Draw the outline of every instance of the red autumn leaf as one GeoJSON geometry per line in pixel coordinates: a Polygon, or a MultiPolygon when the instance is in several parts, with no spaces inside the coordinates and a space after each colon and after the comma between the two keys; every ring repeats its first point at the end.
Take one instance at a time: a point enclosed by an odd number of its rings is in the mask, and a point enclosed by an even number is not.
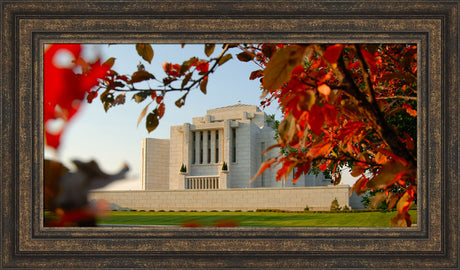
{"type": "Polygon", "coordinates": [[[53,134],[47,131],[45,131],[45,135],[46,145],[47,145],[55,149],[56,149],[59,147],[60,143],[60,139],[62,134],[62,129],[60,132],[53,134]]]}
{"type": "Polygon", "coordinates": [[[324,104],[324,105],[321,109],[321,111],[323,114],[325,118],[325,121],[328,126],[338,126],[337,115],[338,114],[337,109],[335,106],[328,104],[324,104]]]}
{"type": "Polygon", "coordinates": [[[81,86],[86,93],[88,91],[99,84],[98,80],[103,78],[106,76],[107,72],[110,68],[110,66],[106,64],[100,64],[100,60],[95,63],[90,65],[91,68],[88,73],[86,73],[83,77],[81,86]]]}
{"type": "Polygon", "coordinates": [[[317,135],[320,135],[322,132],[322,126],[324,123],[324,116],[321,111],[321,110],[318,105],[314,104],[311,108],[307,118],[308,123],[313,132],[317,135]]]}
{"type": "Polygon", "coordinates": [[[344,45],[342,44],[336,44],[328,47],[325,51],[323,56],[325,60],[331,64],[333,64],[337,62],[342,52],[344,45]]]}
{"type": "Polygon", "coordinates": [[[88,93],[87,97],[87,101],[88,103],[92,103],[92,100],[98,96],[98,92],[94,91],[92,91],[88,93]]]}
{"type": "Polygon", "coordinates": [[[156,96],[156,99],[155,99],[158,104],[159,104],[163,101],[164,97],[162,96],[156,96]]]}
{"type": "Polygon", "coordinates": [[[196,67],[197,70],[200,71],[201,74],[204,74],[208,72],[209,68],[209,64],[208,62],[204,60],[201,60],[195,63],[196,67]]]}
{"type": "Polygon", "coordinates": [[[325,171],[326,170],[328,166],[326,162],[322,163],[319,167],[319,168],[321,171],[325,171]]]}
{"type": "Polygon", "coordinates": [[[165,112],[165,104],[163,103],[161,103],[158,108],[158,114],[160,119],[162,118],[165,112]]]}
{"type": "MultiPolygon", "coordinates": [[[[95,86],[99,84],[99,79],[105,77],[109,68],[108,64],[100,64],[99,60],[92,64],[86,63],[80,56],[82,49],[81,44],[54,44],[47,48],[44,55],[44,115],[45,125],[50,120],[60,118],[67,122],[72,119],[80,107],[80,102],[84,99],[86,94],[95,86]],[[69,52],[77,60],[67,67],[58,67],[55,65],[57,53],[63,50],[69,52]],[[79,66],[83,70],[83,74],[76,74],[73,69],[79,66]]],[[[51,134],[45,130],[47,138],[47,144],[56,149],[59,145],[60,133],[56,134],[51,134]]],[[[90,102],[98,93],[92,93],[87,98],[90,102]]]]}
{"type": "Polygon", "coordinates": [[[376,75],[377,72],[376,61],[374,56],[366,50],[365,49],[361,49],[361,52],[368,65],[370,70],[373,75],[376,75]]]}
{"type": "Polygon", "coordinates": [[[181,67],[182,66],[178,64],[174,64],[165,62],[162,65],[163,69],[168,76],[173,77],[179,77],[181,73],[180,74],[181,67]]]}

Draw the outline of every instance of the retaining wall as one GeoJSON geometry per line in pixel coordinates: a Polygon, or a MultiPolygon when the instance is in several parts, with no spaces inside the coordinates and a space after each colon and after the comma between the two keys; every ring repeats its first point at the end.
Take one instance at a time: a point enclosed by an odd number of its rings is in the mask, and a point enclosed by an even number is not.
{"type": "Polygon", "coordinates": [[[243,211],[261,209],[279,209],[296,211],[301,210],[308,206],[310,210],[329,210],[331,205],[332,200],[337,199],[341,207],[346,205],[350,208],[349,201],[349,185],[339,185],[337,186],[307,187],[285,188],[259,188],[237,189],[209,190],[183,190],[161,191],[146,191],[142,190],[134,191],[92,191],[89,195],[89,200],[98,200],[103,199],[111,203],[127,208],[138,210],[173,210],[177,211],[184,210],[208,211],[215,210],[241,210],[243,211]]]}

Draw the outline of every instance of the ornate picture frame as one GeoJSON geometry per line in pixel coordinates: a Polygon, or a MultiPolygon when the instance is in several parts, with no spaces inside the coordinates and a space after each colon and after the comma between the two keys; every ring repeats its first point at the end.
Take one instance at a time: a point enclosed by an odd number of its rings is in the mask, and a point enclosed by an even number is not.
{"type": "Polygon", "coordinates": [[[0,1],[2,26],[1,69],[1,196],[1,268],[162,268],[191,267],[314,268],[423,268],[458,269],[459,242],[457,234],[459,230],[458,139],[458,76],[458,27],[459,1],[271,1],[87,1],[20,1],[0,1]],[[374,42],[415,43],[419,46],[418,107],[418,222],[415,228],[286,228],[212,228],[128,227],[52,228],[43,226],[43,71],[43,45],[47,43],[136,43],[216,43],[246,41],[250,42],[329,43],[374,42]]]}

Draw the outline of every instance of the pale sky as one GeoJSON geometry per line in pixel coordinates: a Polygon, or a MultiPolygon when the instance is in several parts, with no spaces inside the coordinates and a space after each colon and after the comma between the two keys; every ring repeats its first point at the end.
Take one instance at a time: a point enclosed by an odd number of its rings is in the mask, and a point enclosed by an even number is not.
{"type": "MultiPolygon", "coordinates": [[[[101,168],[108,173],[113,173],[119,170],[124,162],[130,166],[130,171],[126,180],[121,180],[106,187],[111,190],[129,190],[140,189],[141,140],[145,138],[169,138],[170,126],[181,125],[186,122],[191,123],[193,117],[198,117],[206,115],[206,110],[235,104],[239,102],[243,104],[260,105],[260,82],[256,80],[249,80],[250,73],[258,68],[254,63],[242,63],[236,59],[237,48],[232,51],[233,59],[218,68],[216,73],[210,75],[206,95],[198,89],[193,90],[188,96],[185,105],[180,109],[176,107],[174,103],[184,93],[168,93],[165,98],[166,111],[157,129],[149,134],[145,127],[145,118],[137,127],[137,120],[144,107],[148,104],[148,100],[138,104],[128,96],[124,105],[119,105],[110,109],[106,114],[98,96],[90,105],[86,102],[78,114],[72,121],[64,133],[58,153],[45,148],[45,156],[57,159],[71,167],[71,159],[78,159],[83,161],[96,160],[101,168]]],[[[164,73],[162,67],[163,62],[181,63],[193,56],[201,58],[206,58],[203,44],[192,45],[188,43],[183,49],[179,44],[161,45],[153,45],[154,57],[151,64],[142,60],[145,69],[159,78],[164,78],[164,73]]],[[[111,57],[117,58],[113,69],[120,74],[131,74],[136,70],[140,59],[133,44],[126,45],[86,45],[85,50],[89,59],[95,53],[99,53],[103,61],[111,57]]],[[[278,119],[282,116],[275,103],[264,110],[267,114],[276,114],[278,119]]],[[[220,52],[221,46],[217,45],[212,57],[216,57],[220,52]]],[[[148,84],[153,88],[157,86],[157,82],[152,81],[148,84]]],[[[354,181],[342,181],[349,184],[354,181]]]]}

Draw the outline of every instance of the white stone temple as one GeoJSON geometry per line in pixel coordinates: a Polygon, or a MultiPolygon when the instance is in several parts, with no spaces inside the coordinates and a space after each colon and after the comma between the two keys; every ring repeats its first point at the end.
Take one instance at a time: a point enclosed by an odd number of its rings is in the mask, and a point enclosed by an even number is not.
{"type": "Polygon", "coordinates": [[[362,208],[359,198],[354,194],[350,197],[348,185],[332,185],[331,180],[320,176],[304,175],[294,184],[289,180],[285,182],[275,180],[278,167],[266,171],[250,184],[250,179],[257,173],[261,162],[278,154],[279,149],[272,149],[266,156],[261,153],[268,147],[277,143],[274,139],[275,131],[266,120],[268,116],[256,106],[239,104],[230,106],[208,110],[205,116],[193,118],[191,123],[171,127],[170,139],[145,138],[142,143],[142,153],[141,174],[142,190],[98,191],[91,191],[89,195],[90,200],[103,200],[124,208],[139,210],[170,211],[256,211],[258,209],[279,209],[296,211],[303,210],[307,207],[311,210],[329,210],[333,200],[337,199],[341,207],[362,208]],[[227,165],[227,170],[221,170],[224,161],[227,165]],[[183,165],[187,172],[180,172],[183,165]]]}
{"type": "Polygon", "coordinates": [[[277,155],[279,149],[275,148],[265,155],[261,153],[268,147],[277,143],[274,139],[275,132],[271,125],[266,121],[268,116],[256,106],[238,104],[230,106],[208,110],[205,116],[193,118],[191,123],[171,127],[171,139],[163,139],[145,138],[142,143],[141,181],[143,190],[204,190],[227,189],[257,188],[296,187],[326,186],[331,184],[331,179],[326,179],[322,176],[306,175],[302,176],[295,184],[290,181],[275,181],[277,168],[266,171],[250,184],[250,180],[258,171],[260,164],[265,160],[277,155]],[[222,170],[223,162],[227,164],[228,170],[222,170]],[[182,166],[186,167],[186,172],[180,172],[182,166]]]}

